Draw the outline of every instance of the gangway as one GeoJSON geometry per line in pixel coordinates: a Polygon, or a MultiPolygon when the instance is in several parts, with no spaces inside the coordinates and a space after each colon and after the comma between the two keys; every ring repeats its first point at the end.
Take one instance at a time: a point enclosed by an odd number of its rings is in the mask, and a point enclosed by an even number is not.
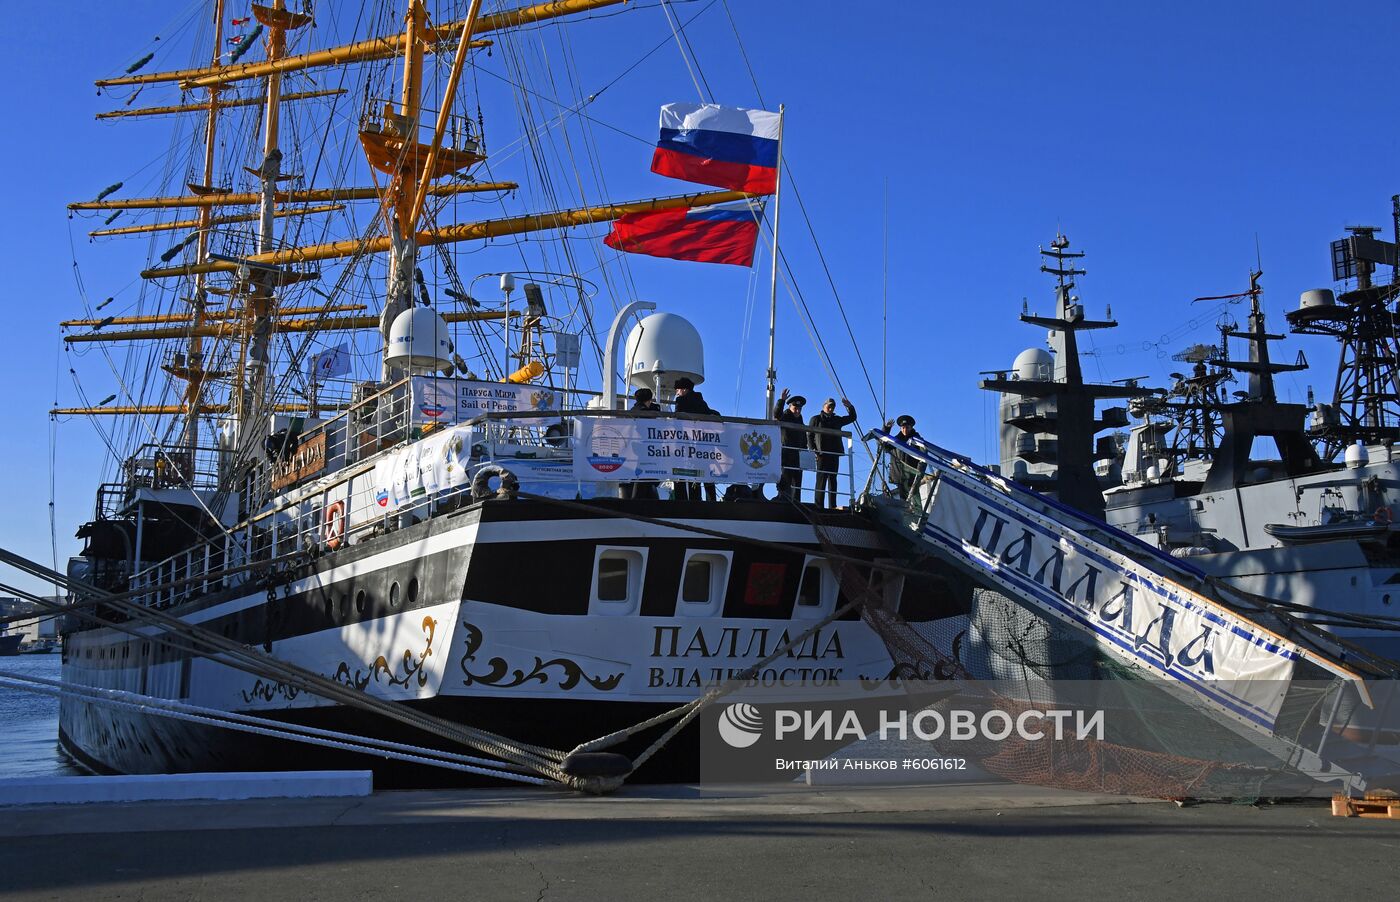
{"type": "Polygon", "coordinates": [[[1400,665],[1364,651],[1262,599],[1215,580],[1188,562],[924,440],[876,430],[866,436],[879,450],[862,502],[891,532],[1049,622],[1070,626],[1108,658],[1157,683],[1179,699],[1287,765],[1317,780],[1339,782],[1351,789],[1365,789],[1368,775],[1400,774],[1400,748],[1378,748],[1377,737],[1388,735],[1378,720],[1400,716],[1395,682],[1400,665]],[[1289,696],[1324,690],[1326,703],[1301,721],[1289,696]],[[1369,723],[1369,741],[1355,742],[1357,723],[1369,723]],[[879,491],[879,483],[888,472],[892,489],[879,491]]]}

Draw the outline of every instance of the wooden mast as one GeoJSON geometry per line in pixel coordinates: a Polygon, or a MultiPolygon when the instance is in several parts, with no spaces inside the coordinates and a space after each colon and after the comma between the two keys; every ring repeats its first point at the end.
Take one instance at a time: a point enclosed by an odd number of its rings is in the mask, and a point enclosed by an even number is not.
{"type": "MultiPolygon", "coordinates": [[[[198,444],[200,404],[205,377],[203,355],[203,339],[199,327],[203,325],[207,294],[205,273],[196,275],[191,317],[192,328],[188,341],[187,356],[183,368],[177,360],[166,369],[174,376],[187,379],[185,395],[186,419],[182,438],[185,446],[193,450],[198,444]]],[[[216,144],[216,130],[219,107],[219,88],[211,85],[208,94],[203,175],[203,184],[211,186],[214,172],[216,144]]],[[[200,262],[207,262],[209,247],[209,231],[212,212],[209,208],[199,210],[196,226],[198,230],[196,259],[200,262]]],[[[219,66],[222,52],[224,0],[216,0],[214,11],[214,40],[212,66],[219,66]]]]}
{"type": "MultiPolygon", "coordinates": [[[[393,210],[388,229],[389,261],[385,298],[380,327],[383,348],[388,349],[391,328],[396,316],[411,306],[413,272],[416,264],[416,247],[413,224],[407,219],[417,192],[420,175],[414,156],[420,113],[420,95],[422,79],[424,34],[427,26],[427,14],[422,0],[410,0],[403,43],[403,76],[397,122],[386,115],[383,125],[386,132],[396,128],[404,144],[396,169],[391,177],[384,204],[386,210],[393,210]]],[[[387,382],[394,381],[402,375],[386,363],[382,365],[382,378],[387,382]]],[[[425,170],[420,177],[427,180],[430,176],[425,170]]]]}
{"type": "MultiPolygon", "coordinates": [[[[243,342],[241,371],[238,384],[242,395],[236,408],[240,415],[239,433],[240,457],[245,460],[264,434],[263,418],[272,408],[266,395],[270,382],[275,275],[263,269],[250,269],[243,342]]],[[[264,93],[263,160],[257,171],[260,180],[257,254],[272,252],[275,237],[276,187],[282,175],[280,146],[281,72],[272,70],[268,74],[264,93]]],[[[268,28],[267,59],[274,62],[286,56],[286,31],[304,26],[311,21],[310,16],[286,11],[285,0],[274,0],[271,7],[254,4],[252,10],[259,23],[268,28]]]]}

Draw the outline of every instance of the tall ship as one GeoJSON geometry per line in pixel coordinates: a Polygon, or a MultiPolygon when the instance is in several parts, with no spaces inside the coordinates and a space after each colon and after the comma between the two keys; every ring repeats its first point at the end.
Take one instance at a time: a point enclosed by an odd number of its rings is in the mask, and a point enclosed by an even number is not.
{"type": "MultiPolygon", "coordinates": [[[[88,298],[87,315],[64,323],[70,346],[138,346],[139,390],[58,414],[124,418],[139,424],[78,534],[85,544],[66,574],[88,606],[66,615],[60,743],[79,762],[100,773],[284,768],[290,762],[373,767],[382,781],[426,782],[443,774],[567,781],[582,771],[543,753],[636,725],[747,669],[801,682],[887,675],[890,653],[853,610],[832,619],[845,595],[836,571],[888,555],[879,527],[849,510],[855,483],[848,432],[716,414],[695,390],[707,376],[700,327],[635,296],[626,270],[596,238],[599,225],[624,244],[658,218],[721,231],[718,242],[681,259],[731,263],[747,234],[750,258],[765,196],[776,192],[775,114],[692,103],[662,135],[653,168],[668,175],[701,161],[734,188],[563,209],[513,209],[526,199],[566,196],[555,182],[599,163],[585,146],[561,162],[550,128],[575,129],[554,106],[525,115],[521,134],[494,165],[489,125],[478,105],[479,54],[503,54],[521,110],[540,102],[527,71],[533,39],[546,32],[570,47],[569,24],[619,0],[570,0],[485,10],[476,1],[435,22],[421,0],[375,7],[341,45],[315,44],[332,29],[279,0],[244,11],[214,2],[210,62],[172,71],[135,71],[98,82],[110,118],[173,117],[188,130],[162,195],[131,199],[115,187],[73,207],[99,239],[158,236],[130,311],[88,298]],[[827,437],[835,492],[828,508],[774,502],[784,435],[827,437]],[[575,251],[578,226],[593,226],[596,255],[575,251]],[[173,714],[154,715],[133,698],[169,700],[173,714]],[[740,144],[761,156],[748,166],[729,155],[740,144]],[[635,406],[628,394],[644,389],[656,403],[635,406]],[[497,758],[447,753],[463,744],[497,758]],[[719,138],[690,124],[719,121],[719,138]],[[151,106],[163,91],[183,102],[151,106]]],[[[684,773],[687,753],[678,743],[649,759],[642,777],[684,773]]]]}
{"type": "MultiPolygon", "coordinates": [[[[96,239],[145,238],[147,257],[133,289],[84,295],[84,315],[64,322],[68,345],[100,348],[118,391],[56,414],[130,423],[102,433],[114,457],[79,536],[85,545],[61,575],[0,550],[1,561],[65,588],[61,685],[60,745],[91,771],[120,773],[370,767],[381,786],[503,779],[604,791],[622,781],[694,777],[701,711],[731,685],[885,689],[1022,672],[1028,700],[1060,671],[1023,640],[1045,623],[1131,679],[1152,682],[1245,746],[1316,781],[1355,781],[1370,753],[1333,739],[1334,729],[1374,701],[1368,683],[1396,671],[1229,580],[1215,577],[1117,515],[1103,488],[1132,485],[1120,447],[1097,434],[1129,423],[1127,407],[1150,393],[1135,384],[1089,385],[1078,367],[1076,333],[1115,324],[1088,319],[1073,292],[1078,253],[1057,238],[1045,267],[1058,281],[1054,316],[1022,318],[1055,332],[1058,358],[1035,354],[984,385],[1007,395],[1016,465],[996,474],[893,425],[857,436],[855,407],[802,421],[803,398],[778,394],[774,356],[784,112],[663,99],[651,172],[690,183],[685,193],[620,201],[604,196],[614,162],[598,153],[567,30],[586,18],[636,12],[618,0],[567,0],[486,8],[477,0],[432,19],[423,0],[374,5],[355,21],[279,1],[238,10],[216,1],[192,65],[149,72],[150,55],[98,84],[112,120],[170,117],[179,123],[158,194],[131,198],[119,182],[71,206],[96,239]],[[771,224],[765,405],[756,418],[717,413],[706,401],[705,327],[640,296],[626,254],[751,267],[764,225],[771,224]],[[521,121],[519,136],[501,143],[485,113],[492,78],[521,121]]],[[[1163,751],[1114,746],[1141,778],[1117,789],[1181,797],[1221,760],[1174,738],[1163,751]]],[[[1086,776],[1016,759],[1010,778],[1081,786],[1086,776]]],[[[756,709],[735,702],[722,712],[736,731],[753,736],[756,709]]],[[[1271,375],[1261,318],[1254,335],[1253,375],[1271,375]]],[[[1262,434],[1286,414],[1258,413],[1247,421],[1262,434]]],[[[1327,471],[1316,452],[1299,466],[1327,471]]]]}

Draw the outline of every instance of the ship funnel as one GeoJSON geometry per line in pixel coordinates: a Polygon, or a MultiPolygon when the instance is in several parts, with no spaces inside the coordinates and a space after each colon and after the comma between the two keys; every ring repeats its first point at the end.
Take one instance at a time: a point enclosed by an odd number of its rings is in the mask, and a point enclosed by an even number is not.
{"type": "Polygon", "coordinates": [[[393,321],[385,354],[385,362],[388,366],[420,373],[442,370],[451,365],[452,344],[447,322],[430,307],[415,306],[399,314],[393,321]]]}
{"type": "Polygon", "coordinates": [[[676,379],[686,377],[698,385],[704,381],[704,354],[702,341],[696,328],[685,318],[671,313],[656,313],[643,318],[629,333],[625,343],[624,372],[629,386],[650,388],[664,394],[673,392],[676,379]]]}

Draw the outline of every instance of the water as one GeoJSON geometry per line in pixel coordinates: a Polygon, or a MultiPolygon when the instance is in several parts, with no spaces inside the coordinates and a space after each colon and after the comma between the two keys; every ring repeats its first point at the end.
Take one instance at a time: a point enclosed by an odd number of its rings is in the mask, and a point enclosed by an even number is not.
{"type": "MultiPolygon", "coordinates": [[[[58,748],[58,698],[8,687],[0,687],[0,779],[16,777],[73,775],[81,772],[69,765],[58,748]]],[[[0,675],[11,674],[27,675],[56,680],[60,678],[61,658],[60,654],[42,654],[0,658],[0,675]]]]}

